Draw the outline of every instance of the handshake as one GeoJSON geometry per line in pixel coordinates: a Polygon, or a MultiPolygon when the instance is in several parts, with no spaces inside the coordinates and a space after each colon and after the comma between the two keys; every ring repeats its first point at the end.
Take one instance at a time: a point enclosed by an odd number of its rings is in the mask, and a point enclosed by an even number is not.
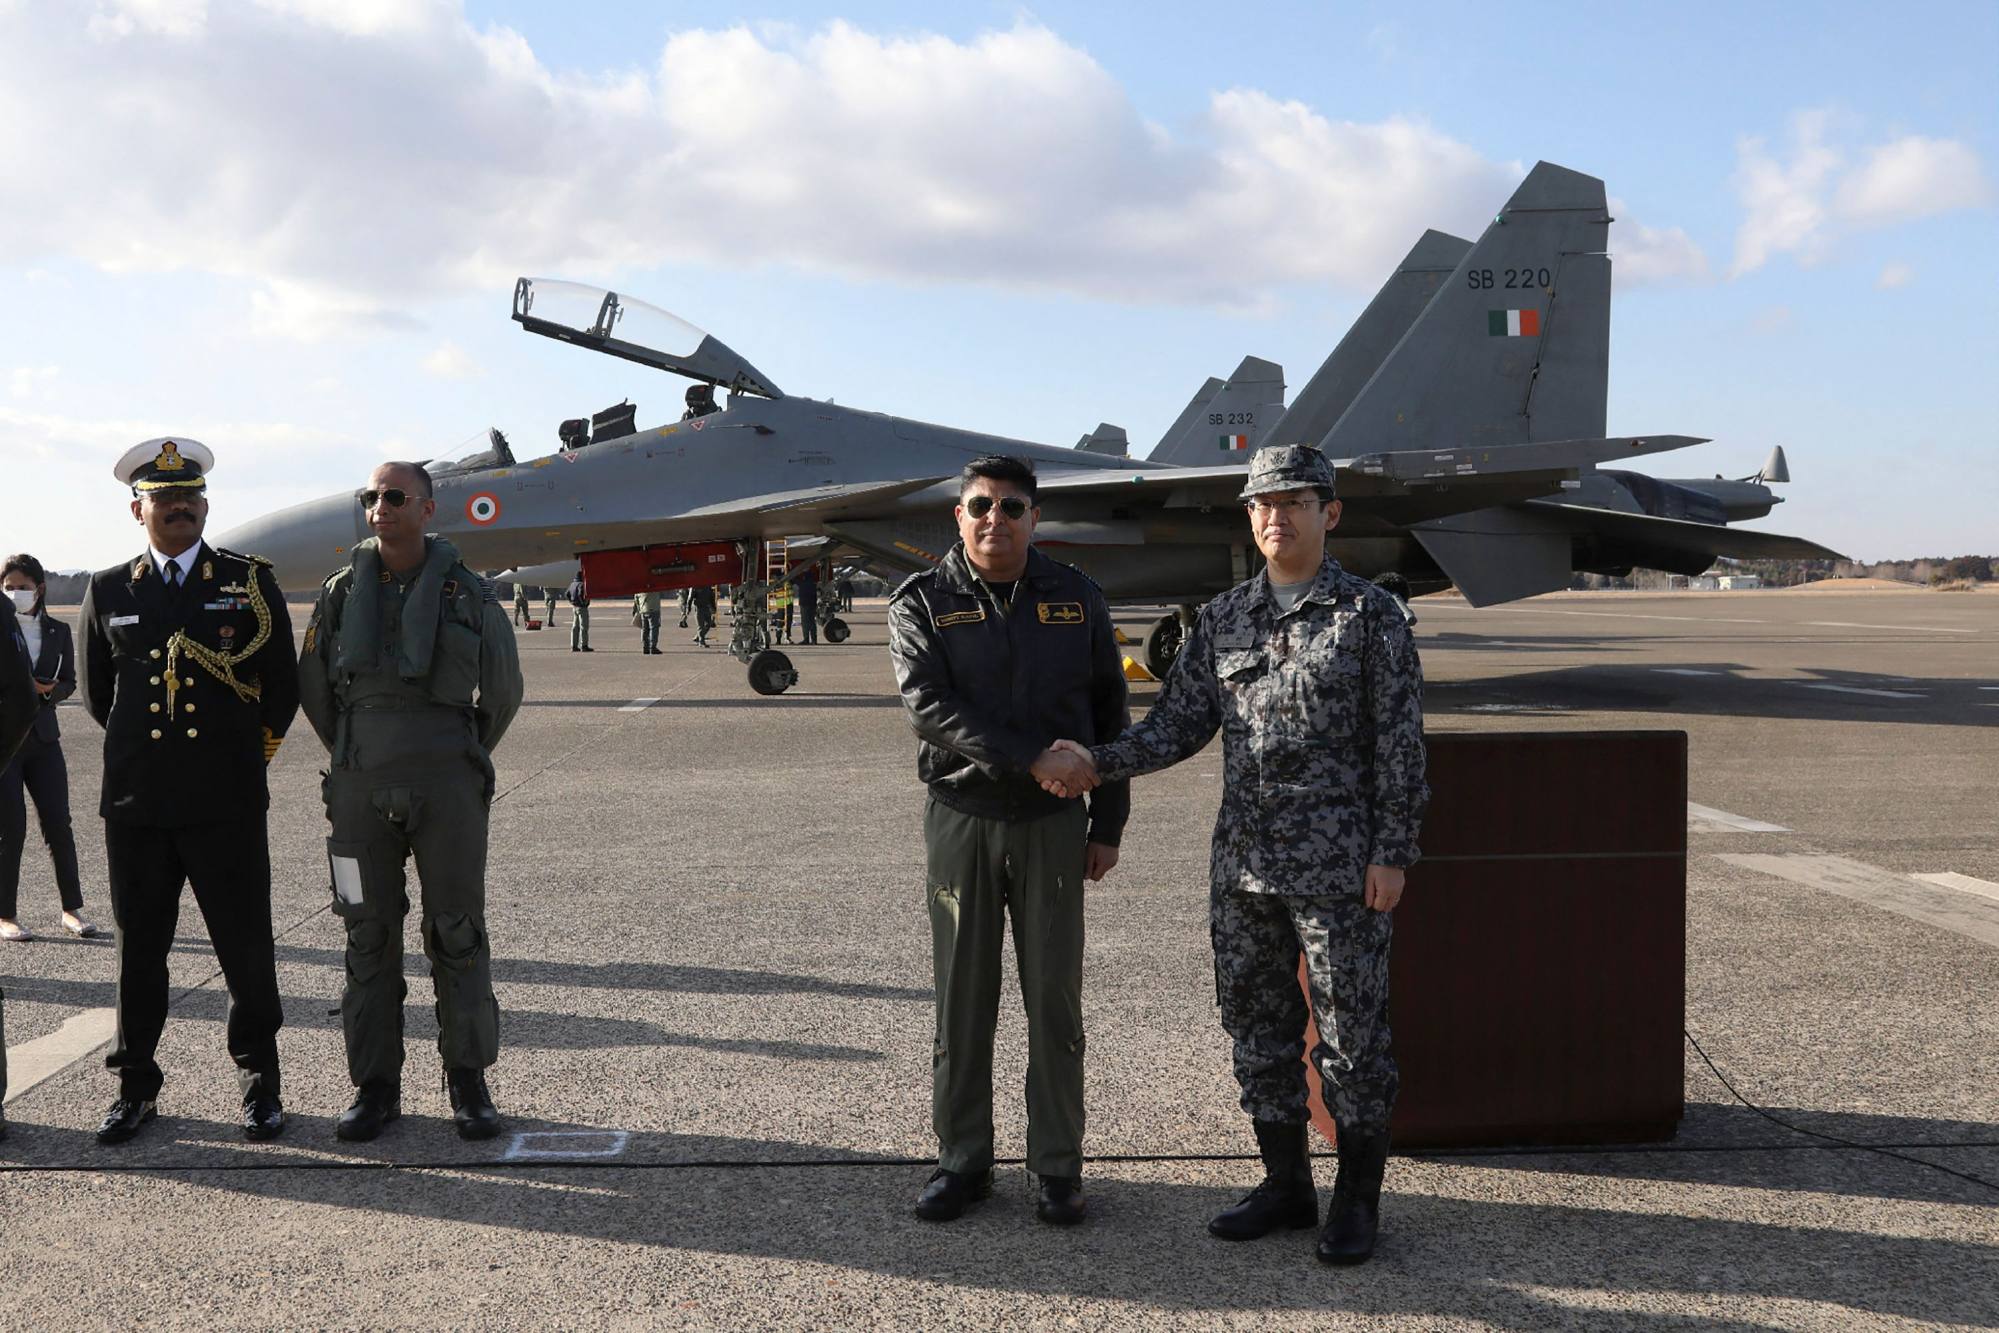
{"type": "Polygon", "coordinates": [[[1038,756],[1029,772],[1049,794],[1066,799],[1078,797],[1098,786],[1101,780],[1088,748],[1072,740],[1062,739],[1054,742],[1038,756]]]}

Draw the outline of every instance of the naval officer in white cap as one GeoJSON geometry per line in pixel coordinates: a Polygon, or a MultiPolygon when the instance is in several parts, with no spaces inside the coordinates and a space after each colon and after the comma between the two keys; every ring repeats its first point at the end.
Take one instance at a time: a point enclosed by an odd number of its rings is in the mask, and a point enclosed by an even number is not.
{"type": "Polygon", "coordinates": [[[167,954],[174,940],[183,885],[191,885],[229,989],[227,1045],[238,1070],[244,1133],[253,1140],[274,1138],[283,1128],[276,1035],[283,1019],[274,966],[265,771],[298,708],[297,661],[286,607],[268,561],[212,547],[203,542],[213,453],[197,441],[177,436],[145,441],[120,458],[113,475],[132,490],[131,513],[147,534],[147,549],[133,559],[92,575],[82,608],[78,667],[90,713],[105,729],[102,799],[118,965],[116,1040],[106,1063],[119,1077],[119,1094],[96,1133],[100,1143],[123,1143],[153,1119],[164,1076],[155,1056],[168,1008],[167,954]]]}

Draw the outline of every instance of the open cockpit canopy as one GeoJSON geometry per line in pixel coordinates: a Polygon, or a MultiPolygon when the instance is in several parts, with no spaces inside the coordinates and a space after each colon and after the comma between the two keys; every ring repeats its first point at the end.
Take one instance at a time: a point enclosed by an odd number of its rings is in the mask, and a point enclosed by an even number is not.
{"type": "Polygon", "coordinates": [[[733,349],[696,327],[657,307],[607,290],[559,280],[523,277],[517,280],[512,317],[530,331],[731,390],[779,399],[783,393],[733,349]]]}

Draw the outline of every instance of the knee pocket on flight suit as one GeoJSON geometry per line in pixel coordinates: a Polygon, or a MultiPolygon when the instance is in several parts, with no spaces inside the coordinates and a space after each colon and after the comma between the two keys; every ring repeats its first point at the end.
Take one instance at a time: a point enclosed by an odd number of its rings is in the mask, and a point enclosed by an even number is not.
{"type": "Polygon", "coordinates": [[[487,940],[482,919],[466,913],[446,913],[427,918],[424,924],[426,942],[433,962],[457,971],[468,970],[477,960],[487,940]]]}
{"type": "Polygon", "coordinates": [[[346,968],[353,982],[365,986],[376,981],[392,968],[399,972],[401,967],[400,950],[386,923],[372,918],[350,920],[347,924],[346,968]]]}

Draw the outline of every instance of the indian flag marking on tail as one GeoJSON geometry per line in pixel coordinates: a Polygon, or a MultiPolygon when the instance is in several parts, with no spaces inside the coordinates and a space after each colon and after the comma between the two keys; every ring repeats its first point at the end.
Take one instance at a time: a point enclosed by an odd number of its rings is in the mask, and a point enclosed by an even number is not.
{"type": "Polygon", "coordinates": [[[1238,452],[1247,450],[1249,443],[1249,438],[1246,434],[1222,435],[1219,441],[1220,450],[1238,452]]]}
{"type": "Polygon", "coordinates": [[[1489,336],[1517,337],[1522,336],[1538,336],[1540,332],[1540,311],[1532,309],[1512,309],[1508,310],[1492,310],[1488,312],[1488,328],[1489,336]]]}

